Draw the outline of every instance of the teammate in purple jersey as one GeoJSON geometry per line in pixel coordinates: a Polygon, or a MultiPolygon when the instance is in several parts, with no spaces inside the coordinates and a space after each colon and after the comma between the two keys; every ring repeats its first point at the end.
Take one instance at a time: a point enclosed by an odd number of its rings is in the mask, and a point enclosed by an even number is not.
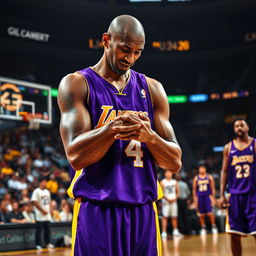
{"type": "Polygon", "coordinates": [[[255,160],[256,154],[255,138],[250,137],[248,133],[249,131],[249,126],[245,120],[236,120],[234,123],[234,132],[237,138],[225,145],[223,156],[223,162],[221,174],[221,203],[223,208],[228,208],[228,215],[226,225],[226,232],[231,234],[231,249],[234,256],[242,256],[241,236],[252,235],[256,238],[256,179],[255,181],[256,173],[256,164],[255,160]],[[226,185],[228,185],[228,191],[230,194],[228,201],[225,196],[226,185]]]}
{"type": "Polygon", "coordinates": [[[212,227],[212,233],[214,234],[218,233],[215,222],[215,218],[212,212],[212,207],[215,203],[215,187],[214,180],[212,176],[213,175],[208,174],[207,171],[205,164],[200,164],[198,167],[198,175],[195,176],[193,182],[193,199],[200,215],[199,217],[201,229],[200,234],[204,235],[208,232],[206,232],[206,228],[205,217],[208,216],[212,227]]]}
{"type": "Polygon", "coordinates": [[[143,255],[152,256],[161,255],[160,231],[157,222],[157,216],[155,202],[159,197],[155,164],[177,173],[181,166],[181,150],[176,140],[174,132],[169,120],[169,106],[165,92],[162,86],[158,81],[131,70],[131,68],[140,56],[144,48],[145,40],[144,30],[140,22],[132,16],[123,15],[115,18],[111,23],[107,32],[103,34],[102,41],[104,48],[104,54],[97,64],[93,66],[68,75],[62,79],[59,88],[58,102],[61,113],[60,131],[67,157],[73,169],[73,178],[68,192],[71,197],[75,198],[74,215],[72,227],[72,254],[78,256],[93,255],[97,256],[116,255],[143,255]]]}

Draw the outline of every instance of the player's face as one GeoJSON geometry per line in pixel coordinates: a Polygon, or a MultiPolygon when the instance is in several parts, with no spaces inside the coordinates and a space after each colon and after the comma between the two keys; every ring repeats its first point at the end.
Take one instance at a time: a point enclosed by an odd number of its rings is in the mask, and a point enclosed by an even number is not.
{"type": "Polygon", "coordinates": [[[172,179],[172,175],[173,175],[171,171],[165,171],[165,178],[168,179],[172,179]]]}
{"type": "Polygon", "coordinates": [[[199,174],[203,175],[206,174],[206,167],[204,166],[200,166],[198,170],[199,174]]]}
{"type": "Polygon", "coordinates": [[[110,67],[116,74],[121,75],[125,74],[135,63],[140,56],[141,56],[142,50],[143,52],[145,42],[144,37],[140,36],[141,37],[131,36],[126,36],[126,38],[122,39],[116,36],[117,37],[111,37],[110,42],[110,43],[107,55],[107,60],[110,67]]]}
{"type": "Polygon", "coordinates": [[[247,124],[244,120],[237,120],[234,124],[234,133],[235,133],[237,137],[242,137],[246,134],[248,133],[249,129],[248,125],[247,124]]]}

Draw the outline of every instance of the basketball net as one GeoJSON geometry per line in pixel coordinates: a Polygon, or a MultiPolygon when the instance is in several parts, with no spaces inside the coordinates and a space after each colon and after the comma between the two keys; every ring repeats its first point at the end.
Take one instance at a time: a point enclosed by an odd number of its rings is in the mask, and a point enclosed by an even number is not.
{"type": "Polygon", "coordinates": [[[36,120],[37,116],[36,114],[27,113],[25,114],[26,113],[22,114],[22,117],[23,121],[28,122],[29,124],[28,129],[31,130],[38,130],[40,128],[40,124],[38,120],[36,120]]]}

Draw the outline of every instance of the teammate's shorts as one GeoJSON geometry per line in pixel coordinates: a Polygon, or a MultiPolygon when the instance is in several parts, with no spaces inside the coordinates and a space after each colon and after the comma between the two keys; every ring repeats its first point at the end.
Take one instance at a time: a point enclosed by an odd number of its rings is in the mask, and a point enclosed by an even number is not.
{"type": "Polygon", "coordinates": [[[103,203],[88,201],[77,199],[74,206],[74,211],[72,227],[72,256],[156,256],[162,256],[160,233],[159,229],[157,211],[155,203],[134,206],[112,203],[103,203]]]}
{"type": "Polygon", "coordinates": [[[209,195],[204,195],[206,196],[198,196],[198,209],[200,214],[202,214],[211,213],[212,211],[212,205],[211,200],[209,195]]]}
{"type": "Polygon", "coordinates": [[[226,223],[226,232],[229,233],[233,233],[243,235],[255,235],[256,233],[256,191],[254,191],[254,192],[246,194],[231,194],[231,195],[229,199],[230,207],[229,205],[226,223]]]}
{"type": "Polygon", "coordinates": [[[177,217],[178,215],[178,210],[177,201],[173,202],[174,203],[169,203],[167,200],[163,199],[162,209],[162,213],[163,217],[177,217]]]}

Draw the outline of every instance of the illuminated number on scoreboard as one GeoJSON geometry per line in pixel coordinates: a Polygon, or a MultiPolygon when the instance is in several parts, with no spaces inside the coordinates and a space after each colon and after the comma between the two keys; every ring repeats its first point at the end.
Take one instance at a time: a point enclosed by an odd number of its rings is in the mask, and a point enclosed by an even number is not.
{"type": "Polygon", "coordinates": [[[200,184],[199,186],[199,190],[200,192],[207,191],[207,184],[200,184]]]}
{"type": "Polygon", "coordinates": [[[236,165],[235,168],[236,172],[237,170],[236,177],[236,178],[240,179],[241,178],[245,178],[249,177],[250,173],[250,165],[246,164],[242,165],[243,166],[239,165],[236,165]],[[242,172],[243,171],[245,172],[242,172]]]}
{"type": "Polygon", "coordinates": [[[141,149],[141,142],[135,140],[131,140],[127,147],[126,146],[125,152],[128,158],[129,157],[135,157],[134,164],[135,167],[143,167],[143,161],[142,159],[143,155],[143,151],[141,149]]]}

